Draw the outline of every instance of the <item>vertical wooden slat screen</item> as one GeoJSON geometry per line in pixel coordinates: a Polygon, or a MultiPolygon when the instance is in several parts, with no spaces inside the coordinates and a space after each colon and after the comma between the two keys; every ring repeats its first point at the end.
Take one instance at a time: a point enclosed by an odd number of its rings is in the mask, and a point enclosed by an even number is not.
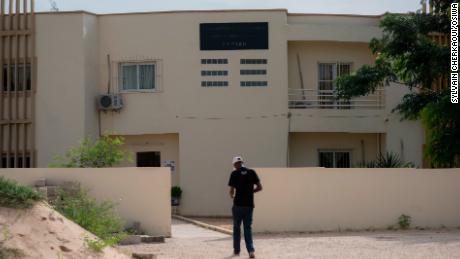
{"type": "MultiPolygon", "coordinates": [[[[4,75],[3,71],[4,61],[4,38],[2,34],[0,37],[0,81],[1,85],[0,90],[0,123],[0,137],[0,168],[6,167],[6,163],[4,166],[3,158],[4,154],[3,155],[4,141],[4,123],[3,125],[4,117],[4,90],[3,92],[4,86],[3,87],[4,81],[4,75]]],[[[2,33],[5,31],[4,16],[5,18],[5,4],[3,0],[1,0],[0,5],[0,29],[2,33]]]]}
{"type": "Polygon", "coordinates": [[[34,0],[0,0],[0,120],[0,168],[21,167],[36,167],[36,157],[34,131],[36,81],[35,32],[34,0]]]}

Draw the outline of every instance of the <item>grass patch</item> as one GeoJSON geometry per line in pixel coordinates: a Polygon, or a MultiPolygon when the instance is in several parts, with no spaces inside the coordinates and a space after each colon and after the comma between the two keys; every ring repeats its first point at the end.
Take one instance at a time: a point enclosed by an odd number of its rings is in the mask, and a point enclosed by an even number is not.
{"type": "Polygon", "coordinates": [[[56,210],[85,229],[97,236],[101,240],[94,240],[87,238],[85,240],[87,247],[97,252],[101,251],[104,247],[114,245],[120,242],[122,238],[124,238],[126,234],[123,230],[124,223],[116,214],[114,210],[115,204],[109,201],[104,201],[100,202],[90,197],[87,191],[80,188],[75,191],[70,191],[60,190],[56,201],[54,205],[56,210]]]}
{"type": "Polygon", "coordinates": [[[4,178],[5,177],[0,177],[0,206],[4,207],[13,208],[28,208],[32,206],[35,202],[41,200],[42,196],[32,188],[24,186],[22,186],[15,182],[4,178]]]}
{"type": "Polygon", "coordinates": [[[411,223],[411,217],[407,215],[403,214],[398,218],[398,224],[401,229],[408,229],[410,227],[411,223]]]}
{"type": "Polygon", "coordinates": [[[24,258],[25,254],[20,249],[12,248],[5,247],[0,244],[0,259],[5,259],[20,258],[24,258]]]}

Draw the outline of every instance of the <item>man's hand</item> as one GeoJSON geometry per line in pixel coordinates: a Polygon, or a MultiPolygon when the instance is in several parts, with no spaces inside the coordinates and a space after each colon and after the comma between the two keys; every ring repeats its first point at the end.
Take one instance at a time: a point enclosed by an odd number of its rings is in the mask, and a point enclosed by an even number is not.
{"type": "Polygon", "coordinates": [[[260,182],[259,181],[256,185],[256,188],[254,189],[254,193],[262,191],[263,188],[260,182]]]}
{"type": "Polygon", "coordinates": [[[230,189],[229,193],[231,198],[233,199],[235,194],[235,188],[234,187],[230,187],[230,189]]]}

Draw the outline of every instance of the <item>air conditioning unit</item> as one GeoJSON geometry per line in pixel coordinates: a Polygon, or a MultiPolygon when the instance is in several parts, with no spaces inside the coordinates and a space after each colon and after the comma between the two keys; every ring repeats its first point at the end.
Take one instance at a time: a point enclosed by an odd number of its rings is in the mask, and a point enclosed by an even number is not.
{"type": "Polygon", "coordinates": [[[123,102],[120,94],[108,94],[104,95],[100,95],[97,100],[98,109],[107,111],[110,110],[120,110],[123,106],[123,102]]]}

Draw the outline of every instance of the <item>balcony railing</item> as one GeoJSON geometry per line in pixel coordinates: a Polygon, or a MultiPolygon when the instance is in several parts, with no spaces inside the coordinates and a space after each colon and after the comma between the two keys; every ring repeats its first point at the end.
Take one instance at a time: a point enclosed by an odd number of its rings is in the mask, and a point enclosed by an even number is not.
{"type": "Polygon", "coordinates": [[[335,90],[300,89],[289,88],[289,108],[292,109],[384,109],[385,100],[384,89],[377,89],[374,93],[349,100],[337,100],[335,90]]]}

